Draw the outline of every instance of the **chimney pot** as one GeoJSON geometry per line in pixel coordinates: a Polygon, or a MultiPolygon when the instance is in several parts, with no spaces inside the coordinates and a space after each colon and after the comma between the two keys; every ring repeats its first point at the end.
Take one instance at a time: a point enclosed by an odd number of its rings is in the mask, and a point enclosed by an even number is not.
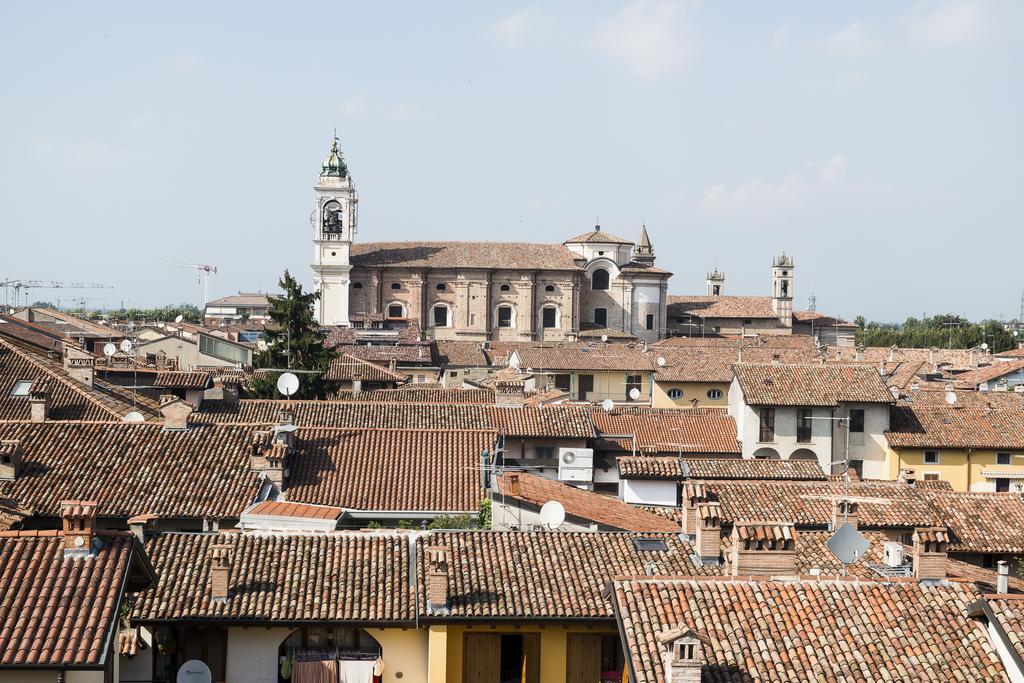
{"type": "Polygon", "coordinates": [[[1008,580],[1009,576],[1009,564],[1004,560],[1000,560],[997,564],[998,573],[997,588],[997,592],[1004,595],[1009,593],[1008,580]]]}
{"type": "Polygon", "coordinates": [[[921,580],[942,580],[946,578],[947,562],[948,533],[944,527],[929,527],[915,529],[913,536],[913,561],[915,577],[921,580]]]}
{"type": "Polygon", "coordinates": [[[707,502],[696,506],[696,551],[703,564],[719,564],[721,549],[721,511],[720,504],[716,502],[707,502]]]}
{"type": "Polygon", "coordinates": [[[684,628],[677,628],[665,632],[656,637],[663,647],[662,654],[662,662],[665,674],[665,683],[700,683],[702,670],[704,664],[703,643],[692,630],[684,628]]]}
{"type": "Polygon", "coordinates": [[[696,535],[698,526],[697,507],[701,504],[709,502],[706,490],[703,484],[697,483],[687,483],[684,488],[683,532],[692,537],[696,535]]]}
{"type": "Polygon", "coordinates": [[[97,502],[93,501],[65,500],[60,502],[65,557],[88,557],[92,551],[92,542],[95,535],[97,502]]]}
{"type": "Polygon", "coordinates": [[[66,342],[63,347],[63,365],[65,370],[71,378],[90,387],[93,385],[94,372],[96,359],[93,355],[66,342]]]}
{"type": "Polygon", "coordinates": [[[797,533],[792,522],[752,522],[736,522],[733,526],[731,556],[731,575],[736,576],[796,576],[796,557],[795,544],[797,533]]]}
{"type": "Polygon", "coordinates": [[[32,383],[29,391],[30,415],[31,422],[36,423],[40,423],[44,422],[48,419],[48,415],[50,403],[50,392],[48,383],[44,380],[37,380],[32,383]]]}
{"type": "Polygon", "coordinates": [[[233,546],[226,544],[216,544],[210,546],[210,599],[217,602],[225,602],[229,599],[230,574],[232,563],[233,546]]]}
{"type": "Polygon", "coordinates": [[[14,481],[20,472],[23,458],[23,454],[19,440],[0,440],[0,481],[14,481]]]}
{"type": "Polygon", "coordinates": [[[848,501],[840,499],[833,501],[832,512],[832,531],[837,530],[847,522],[857,529],[859,520],[859,504],[855,501],[848,501]]]}
{"type": "Polygon", "coordinates": [[[449,597],[447,579],[450,550],[449,546],[428,546],[426,550],[427,558],[427,584],[428,602],[431,609],[439,611],[447,610],[449,597]]]}

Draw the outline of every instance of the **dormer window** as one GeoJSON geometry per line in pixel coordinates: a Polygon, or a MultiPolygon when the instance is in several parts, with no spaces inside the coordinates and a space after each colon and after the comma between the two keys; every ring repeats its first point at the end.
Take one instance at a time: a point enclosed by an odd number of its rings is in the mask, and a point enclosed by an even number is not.
{"type": "Polygon", "coordinates": [[[10,394],[11,397],[23,397],[28,395],[32,382],[31,380],[19,380],[15,382],[10,394]]]}

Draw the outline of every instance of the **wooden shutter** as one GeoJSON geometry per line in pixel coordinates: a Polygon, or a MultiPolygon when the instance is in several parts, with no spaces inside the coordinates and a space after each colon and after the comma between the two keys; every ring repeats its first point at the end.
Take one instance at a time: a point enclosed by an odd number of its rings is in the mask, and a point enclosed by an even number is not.
{"type": "Polygon", "coordinates": [[[465,635],[463,663],[463,683],[499,683],[500,651],[500,636],[495,634],[476,634],[470,633],[465,635]]]}
{"type": "Polygon", "coordinates": [[[526,669],[526,674],[525,679],[526,683],[540,683],[540,633],[523,634],[523,651],[525,655],[526,669]]]}
{"type": "Polygon", "coordinates": [[[590,634],[568,634],[567,645],[567,683],[599,683],[601,678],[601,636],[590,634]]]}

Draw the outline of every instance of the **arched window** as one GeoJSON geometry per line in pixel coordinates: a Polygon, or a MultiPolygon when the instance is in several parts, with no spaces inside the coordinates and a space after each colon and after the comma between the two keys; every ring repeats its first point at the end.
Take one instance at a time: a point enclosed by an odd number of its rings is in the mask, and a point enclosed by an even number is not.
{"type": "Polygon", "coordinates": [[[510,290],[510,286],[507,284],[504,284],[500,285],[500,291],[505,292],[511,291],[510,290]]]}
{"type": "Polygon", "coordinates": [[[592,290],[598,291],[599,290],[609,290],[609,280],[610,280],[608,271],[602,268],[594,270],[592,277],[592,290]]]}
{"type": "Polygon", "coordinates": [[[433,325],[436,327],[447,327],[449,324],[449,311],[447,305],[443,304],[436,304],[433,309],[433,325]]]}
{"type": "Polygon", "coordinates": [[[438,283],[436,286],[436,290],[441,291],[447,290],[446,289],[446,284],[444,283],[438,283]]]}
{"type": "Polygon", "coordinates": [[[362,289],[363,287],[363,283],[359,282],[353,282],[351,286],[355,289],[362,289]]]}
{"type": "Polygon", "coordinates": [[[391,289],[393,290],[397,290],[401,289],[401,287],[400,283],[396,282],[391,284],[391,289]]]}

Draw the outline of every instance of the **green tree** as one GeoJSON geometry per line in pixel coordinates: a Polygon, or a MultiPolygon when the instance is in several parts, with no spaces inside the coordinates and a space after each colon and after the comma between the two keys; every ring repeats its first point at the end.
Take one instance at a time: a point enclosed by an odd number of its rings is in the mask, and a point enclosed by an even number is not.
{"type": "Polygon", "coordinates": [[[267,348],[257,353],[254,359],[254,367],[277,370],[256,374],[252,385],[252,393],[261,398],[280,398],[276,383],[284,368],[307,371],[299,374],[300,386],[295,398],[310,398],[323,399],[336,390],[335,383],[326,379],[325,375],[335,354],[324,343],[327,333],[316,321],[314,315],[314,305],[319,296],[318,292],[304,292],[301,286],[286,269],[279,283],[285,297],[271,299],[269,313],[273,326],[265,328],[267,348]]]}
{"type": "Polygon", "coordinates": [[[477,524],[481,529],[490,530],[492,527],[492,500],[489,498],[485,498],[480,501],[477,524]]]}
{"type": "Polygon", "coordinates": [[[455,529],[462,530],[475,528],[473,515],[467,513],[455,515],[442,515],[432,519],[427,528],[432,530],[441,529],[455,529]]]}

